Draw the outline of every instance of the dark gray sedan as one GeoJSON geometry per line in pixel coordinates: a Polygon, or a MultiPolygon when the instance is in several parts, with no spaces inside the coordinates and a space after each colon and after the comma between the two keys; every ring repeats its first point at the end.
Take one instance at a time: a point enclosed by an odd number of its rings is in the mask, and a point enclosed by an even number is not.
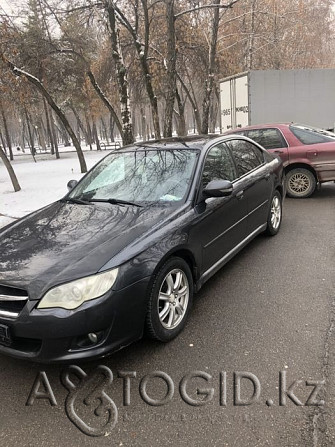
{"type": "Polygon", "coordinates": [[[261,232],[274,236],[279,230],[282,218],[283,178],[282,162],[246,137],[230,135],[225,137],[207,136],[139,143],[112,152],[87,173],[79,183],[69,181],[70,192],[62,199],[11,224],[0,231],[0,352],[22,358],[45,362],[67,361],[104,356],[140,338],[144,332],[165,343],[177,336],[184,327],[190,312],[194,293],[233,256],[261,232]]]}

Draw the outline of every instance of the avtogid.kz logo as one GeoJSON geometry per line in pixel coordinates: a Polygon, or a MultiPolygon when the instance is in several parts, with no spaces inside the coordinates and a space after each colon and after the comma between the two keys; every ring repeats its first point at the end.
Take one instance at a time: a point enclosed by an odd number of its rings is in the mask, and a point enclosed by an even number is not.
{"type": "MultiPolygon", "coordinates": [[[[109,435],[118,422],[118,408],[105,389],[109,391],[113,381],[113,373],[108,367],[101,365],[88,375],[79,366],[71,366],[62,372],[60,379],[68,394],[65,400],[65,411],[68,418],[80,431],[89,436],[105,436],[109,435]]],[[[173,379],[166,373],[161,371],[154,371],[142,377],[136,387],[142,401],[146,404],[153,407],[165,406],[171,402],[175,395],[175,389],[177,389],[183,402],[189,406],[194,407],[204,406],[216,398],[219,406],[227,407],[227,372],[219,372],[216,378],[212,376],[207,372],[195,371],[185,374],[181,379],[176,388],[173,379]],[[165,395],[158,398],[149,393],[150,383],[155,380],[159,380],[166,390],[165,395]]],[[[298,380],[288,383],[286,370],[279,372],[279,381],[276,393],[276,397],[270,396],[265,397],[261,395],[261,384],[257,376],[250,372],[233,372],[232,377],[232,397],[231,401],[234,406],[250,406],[256,403],[265,403],[268,407],[279,406],[286,406],[287,402],[299,406],[324,406],[325,380],[298,380]],[[310,391],[308,398],[304,401],[298,396],[304,386],[309,387],[310,391]],[[247,381],[252,385],[250,394],[250,387],[245,387],[247,381]]],[[[57,406],[56,398],[46,373],[43,371],[38,373],[26,403],[27,407],[33,405],[36,399],[47,399],[51,406],[57,406]]],[[[137,373],[133,371],[118,371],[117,378],[122,380],[123,401],[122,406],[128,408],[131,404],[131,396],[132,384],[137,378],[137,373]]]]}

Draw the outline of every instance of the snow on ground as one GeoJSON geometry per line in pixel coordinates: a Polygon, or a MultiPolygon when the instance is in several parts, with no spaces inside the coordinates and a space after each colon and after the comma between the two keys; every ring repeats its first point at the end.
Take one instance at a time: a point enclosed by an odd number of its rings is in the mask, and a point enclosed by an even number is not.
{"type": "MultiPolygon", "coordinates": [[[[79,161],[76,152],[63,152],[59,161],[49,154],[37,154],[35,164],[30,154],[16,156],[12,164],[21,187],[21,191],[14,192],[8,173],[3,164],[0,161],[0,227],[4,226],[12,221],[61,198],[67,193],[67,182],[72,179],[78,180],[84,175],[80,173],[79,161]]],[[[106,150],[100,151],[95,150],[91,151],[84,150],[84,154],[88,170],[102,158],[107,155],[110,151],[106,150]]]]}

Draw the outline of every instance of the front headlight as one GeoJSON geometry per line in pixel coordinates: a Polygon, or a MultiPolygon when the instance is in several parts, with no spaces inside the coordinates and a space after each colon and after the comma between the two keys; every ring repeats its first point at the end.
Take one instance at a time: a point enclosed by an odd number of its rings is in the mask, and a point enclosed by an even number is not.
{"type": "Polygon", "coordinates": [[[49,290],[42,298],[37,307],[38,309],[55,308],[62,308],[70,310],[78,308],[80,306],[86,301],[92,300],[105,294],[114,284],[118,273],[118,268],[102,273],[86,277],[67,283],[61,285],[49,290]]]}

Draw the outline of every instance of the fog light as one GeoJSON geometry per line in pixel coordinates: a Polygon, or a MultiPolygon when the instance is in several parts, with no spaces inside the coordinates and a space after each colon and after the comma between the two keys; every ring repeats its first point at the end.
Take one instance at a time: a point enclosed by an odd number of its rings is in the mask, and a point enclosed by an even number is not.
{"type": "Polygon", "coordinates": [[[89,333],[88,336],[89,340],[93,343],[94,343],[94,344],[98,342],[98,335],[95,333],[89,333]]]}

